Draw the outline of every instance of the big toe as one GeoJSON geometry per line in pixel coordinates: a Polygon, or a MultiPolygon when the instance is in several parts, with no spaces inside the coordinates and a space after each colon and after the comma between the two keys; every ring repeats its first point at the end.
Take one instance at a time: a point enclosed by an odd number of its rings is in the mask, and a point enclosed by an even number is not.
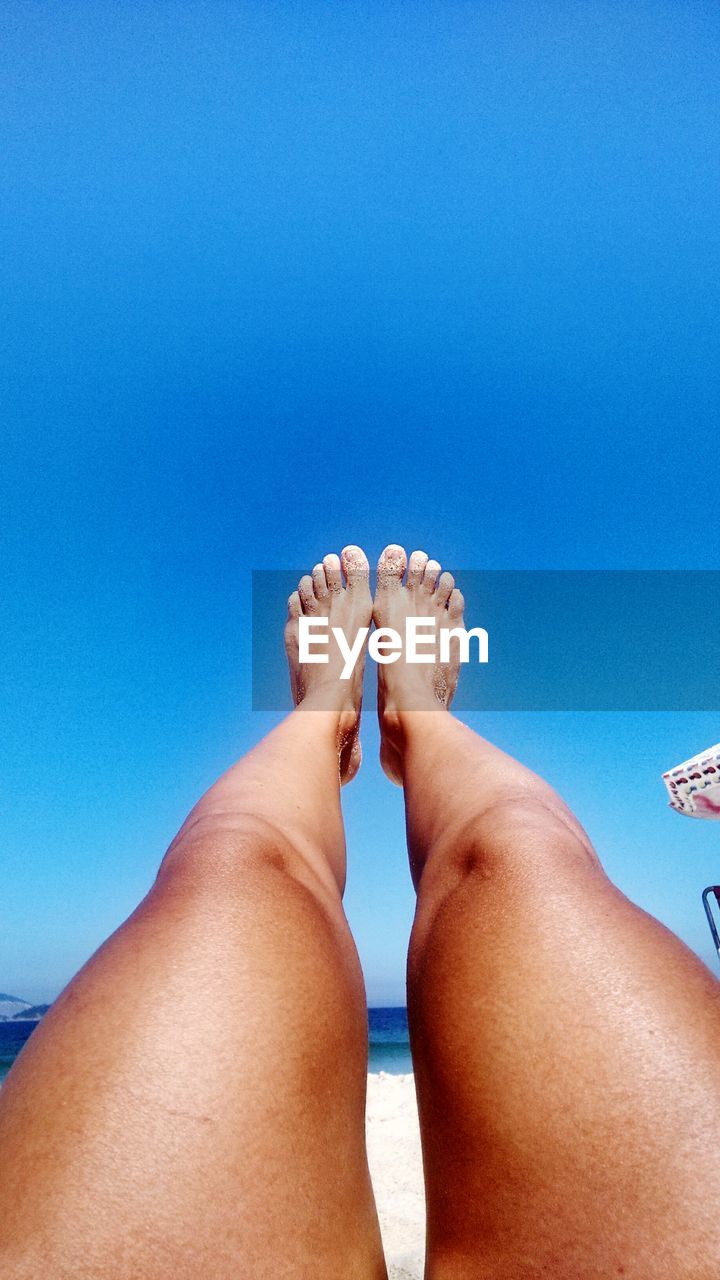
{"type": "Polygon", "coordinates": [[[384,549],[379,558],[377,572],[378,590],[394,590],[400,587],[407,565],[407,559],[405,549],[396,544],[390,544],[384,549]]]}
{"type": "Polygon", "coordinates": [[[349,545],[343,548],[341,555],[342,568],[349,588],[367,585],[369,581],[369,563],[364,552],[359,546],[349,545]]]}

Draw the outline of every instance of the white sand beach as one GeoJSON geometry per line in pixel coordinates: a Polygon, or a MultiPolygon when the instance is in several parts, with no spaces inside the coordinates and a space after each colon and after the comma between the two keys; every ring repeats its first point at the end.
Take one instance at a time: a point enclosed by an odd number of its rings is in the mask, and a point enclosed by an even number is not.
{"type": "Polygon", "coordinates": [[[368,1154],[383,1238],[390,1280],[422,1280],[424,1263],[425,1210],[420,1141],[413,1075],[392,1075],[382,1072],[368,1075],[367,1119],[366,1123],[368,1154]]]}

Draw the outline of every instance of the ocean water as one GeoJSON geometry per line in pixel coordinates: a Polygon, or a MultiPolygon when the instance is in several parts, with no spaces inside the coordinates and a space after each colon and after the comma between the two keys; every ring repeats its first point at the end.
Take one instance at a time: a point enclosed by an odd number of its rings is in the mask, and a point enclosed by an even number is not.
{"type": "Polygon", "coordinates": [[[383,1071],[392,1074],[404,1074],[413,1071],[408,1031],[407,1008],[377,1008],[369,1010],[369,1069],[372,1073],[383,1071]]]}
{"type": "Polygon", "coordinates": [[[38,1021],[12,1021],[0,1021],[0,1083],[4,1079],[18,1054],[30,1035],[38,1025],[38,1021]]]}
{"type": "MultiPolygon", "coordinates": [[[[384,1071],[392,1074],[404,1074],[412,1071],[408,1032],[407,1013],[406,1008],[378,1008],[369,1010],[369,1071],[374,1072],[384,1071]]],[[[38,1022],[18,1021],[0,1021],[0,1082],[6,1076],[14,1060],[38,1024],[38,1022]]]]}

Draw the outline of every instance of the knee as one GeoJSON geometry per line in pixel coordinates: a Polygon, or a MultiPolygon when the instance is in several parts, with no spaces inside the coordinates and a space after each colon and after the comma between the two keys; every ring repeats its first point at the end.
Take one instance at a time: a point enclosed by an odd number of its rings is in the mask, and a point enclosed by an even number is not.
{"type": "Polygon", "coordinates": [[[481,860],[496,866],[506,866],[508,862],[521,868],[541,867],[547,862],[599,867],[597,856],[587,834],[573,814],[549,787],[523,793],[500,797],[478,815],[470,836],[467,857],[471,867],[481,860]]]}
{"type": "Polygon", "coordinates": [[[554,792],[549,789],[499,795],[491,802],[478,809],[460,828],[448,832],[435,857],[430,857],[424,867],[420,884],[421,896],[428,900],[443,900],[460,886],[471,880],[481,889],[537,886],[547,879],[600,871],[600,863],[588,837],[579,823],[554,792]]]}
{"type": "Polygon", "coordinates": [[[231,816],[204,814],[190,821],[171,844],[161,864],[158,876],[158,884],[174,883],[192,892],[237,893],[239,884],[266,883],[279,887],[290,885],[329,901],[338,896],[337,886],[332,876],[323,876],[322,871],[284,831],[269,821],[256,815],[235,813],[231,816]]]}

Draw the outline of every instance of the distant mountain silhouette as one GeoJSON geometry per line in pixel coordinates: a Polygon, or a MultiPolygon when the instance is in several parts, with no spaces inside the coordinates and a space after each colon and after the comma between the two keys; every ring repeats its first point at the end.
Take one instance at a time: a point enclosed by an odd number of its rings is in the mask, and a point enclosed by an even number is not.
{"type": "Polygon", "coordinates": [[[40,1020],[51,1006],[48,1004],[41,1004],[29,1007],[15,1014],[12,1020],[40,1020]]]}
{"type": "Polygon", "coordinates": [[[38,1021],[47,1011],[50,1006],[46,1004],[32,1005],[23,999],[4,993],[0,993],[0,1021],[25,1020],[38,1021]]]}

